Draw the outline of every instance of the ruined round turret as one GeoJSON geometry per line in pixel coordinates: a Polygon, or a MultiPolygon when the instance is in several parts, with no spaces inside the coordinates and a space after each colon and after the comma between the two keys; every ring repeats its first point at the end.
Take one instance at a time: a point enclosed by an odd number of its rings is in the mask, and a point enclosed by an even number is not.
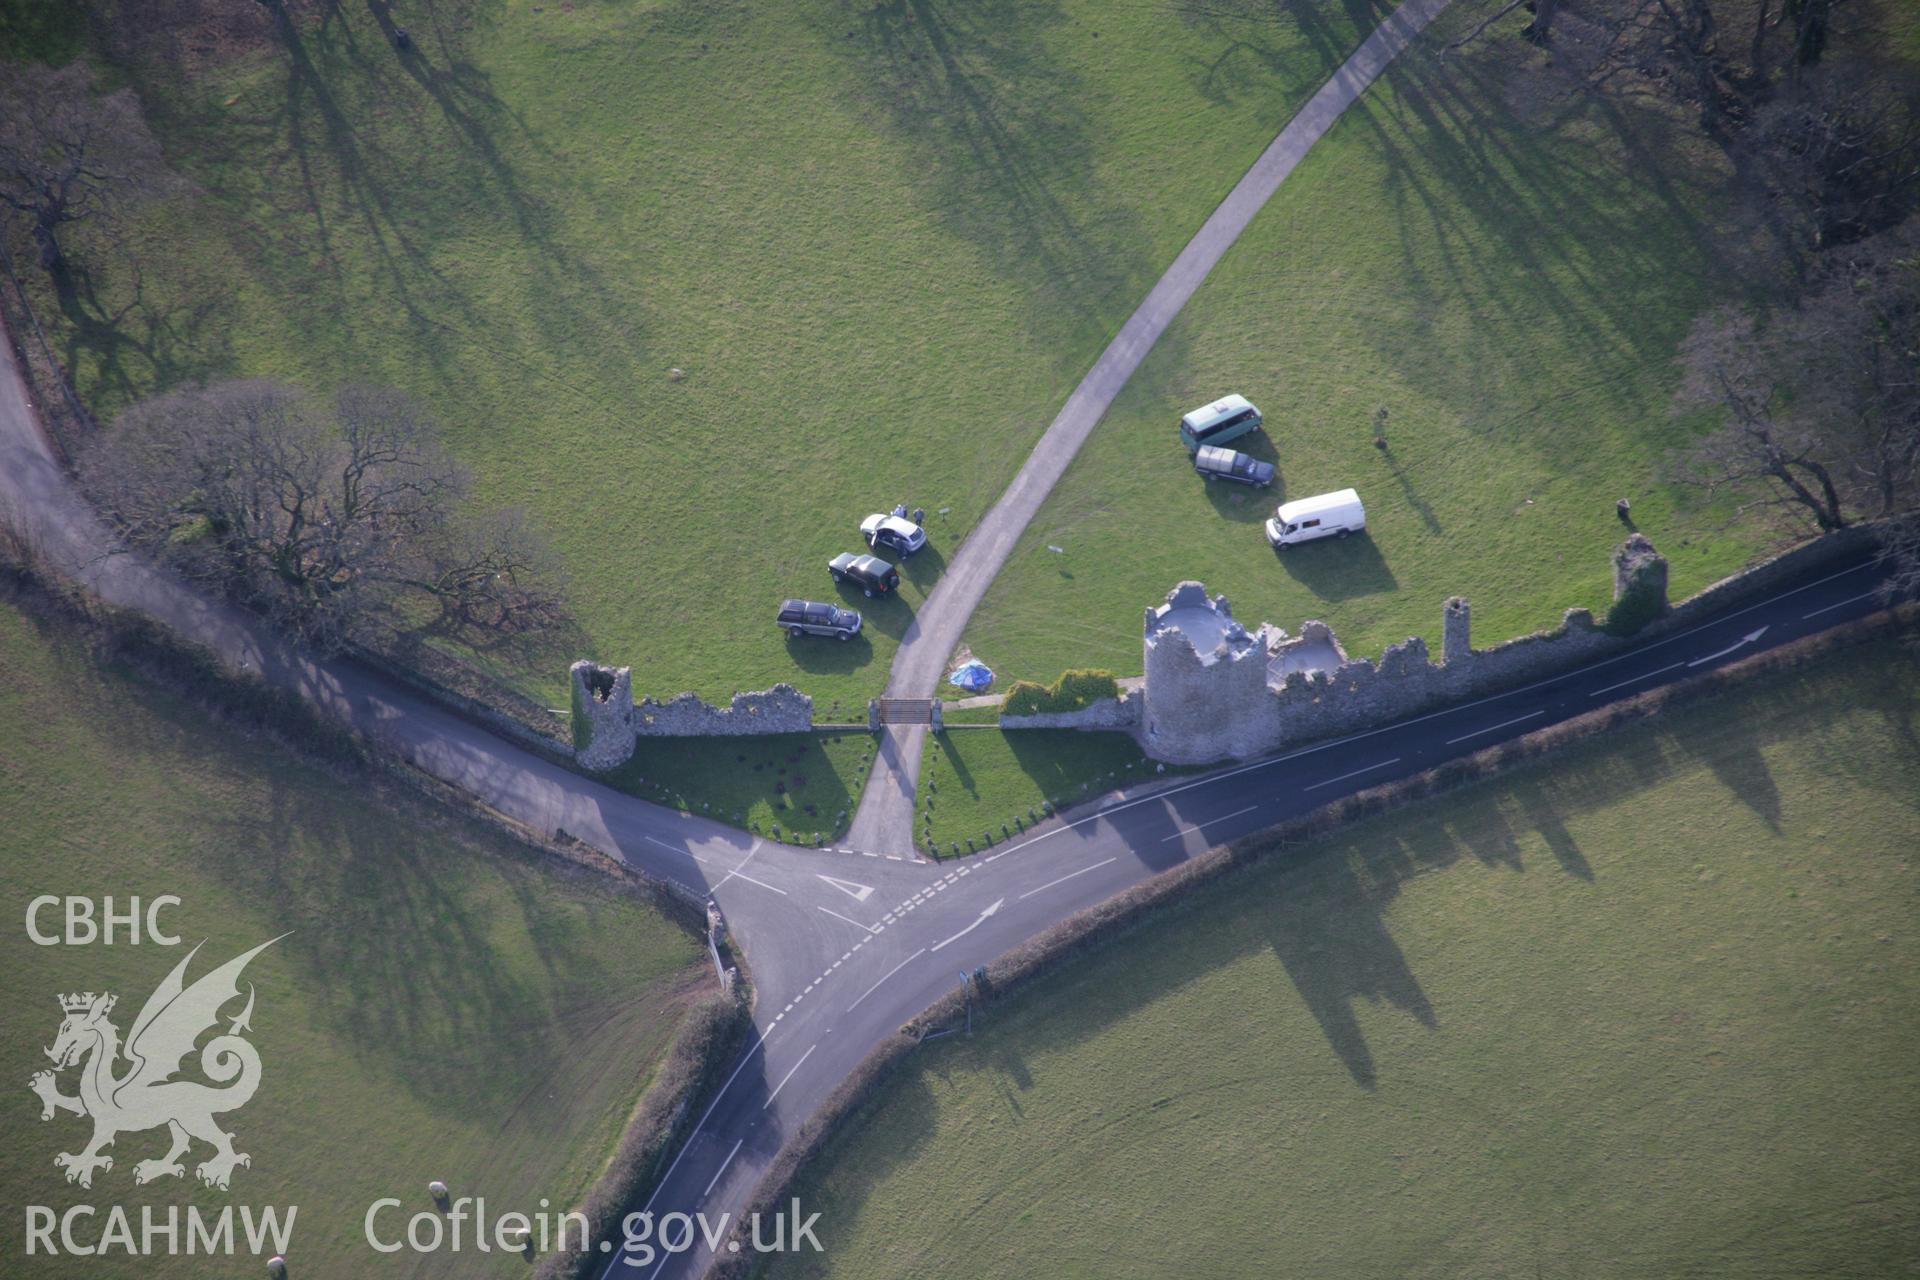
{"type": "Polygon", "coordinates": [[[1149,755],[1178,763],[1199,763],[1257,750],[1272,712],[1267,682],[1270,641],[1278,636],[1265,627],[1252,633],[1234,619],[1226,596],[1209,598],[1202,584],[1187,580],[1167,595],[1164,605],[1146,609],[1143,640],[1145,680],[1142,730],[1149,755]]]}

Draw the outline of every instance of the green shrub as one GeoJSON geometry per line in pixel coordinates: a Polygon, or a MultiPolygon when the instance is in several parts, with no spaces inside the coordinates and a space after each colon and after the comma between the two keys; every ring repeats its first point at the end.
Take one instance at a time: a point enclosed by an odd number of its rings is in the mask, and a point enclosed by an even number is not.
{"type": "Polygon", "coordinates": [[[1071,670],[1066,672],[1050,687],[1030,681],[1016,681],[1011,687],[1001,712],[1002,716],[1013,716],[1078,711],[1101,699],[1119,697],[1119,687],[1112,673],[1105,670],[1071,670]]]}
{"type": "Polygon", "coordinates": [[[1604,625],[1605,630],[1616,636],[1631,636],[1639,631],[1660,613],[1665,603],[1662,593],[1655,584],[1640,576],[1634,576],[1619,599],[1612,605],[1604,625]]]}

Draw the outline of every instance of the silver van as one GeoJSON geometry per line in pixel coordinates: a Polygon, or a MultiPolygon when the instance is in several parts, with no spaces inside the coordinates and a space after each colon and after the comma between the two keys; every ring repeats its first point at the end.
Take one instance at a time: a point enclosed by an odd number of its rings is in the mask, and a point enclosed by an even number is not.
{"type": "Polygon", "coordinates": [[[1222,445],[1248,434],[1259,428],[1263,420],[1259,410],[1245,398],[1237,394],[1229,394],[1207,405],[1189,412],[1180,419],[1179,432],[1181,440],[1191,452],[1204,445],[1222,445]]]}

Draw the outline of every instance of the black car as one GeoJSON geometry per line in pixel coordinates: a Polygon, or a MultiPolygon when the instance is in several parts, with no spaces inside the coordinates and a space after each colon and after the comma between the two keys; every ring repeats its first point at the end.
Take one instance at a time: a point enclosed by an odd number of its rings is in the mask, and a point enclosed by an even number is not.
{"type": "Polygon", "coordinates": [[[1271,485],[1275,475],[1274,465],[1240,452],[1219,446],[1201,446],[1194,455],[1193,464],[1196,471],[1208,480],[1221,479],[1261,487],[1271,485]]]}
{"type": "Polygon", "coordinates": [[[847,552],[839,554],[829,562],[830,574],[836,583],[851,583],[861,588],[866,596],[870,598],[897,588],[900,581],[899,571],[892,565],[872,555],[847,552]]]}
{"type": "Polygon", "coordinates": [[[784,601],[777,616],[777,625],[785,629],[791,638],[812,635],[832,636],[842,641],[849,640],[862,629],[862,617],[858,612],[823,602],[790,599],[784,601]]]}

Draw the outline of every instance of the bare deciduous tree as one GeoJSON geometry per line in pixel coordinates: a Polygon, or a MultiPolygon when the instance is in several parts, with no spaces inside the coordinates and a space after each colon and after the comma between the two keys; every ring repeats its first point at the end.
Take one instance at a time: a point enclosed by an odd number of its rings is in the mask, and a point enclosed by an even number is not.
{"type": "Polygon", "coordinates": [[[1920,504],[1920,228],[1911,224],[1826,255],[1797,306],[1762,323],[1751,314],[1725,308],[1703,315],[1682,348],[1683,380],[1677,403],[1684,409],[1718,408],[1726,420],[1677,462],[1676,478],[1740,496],[1748,505],[1774,509],[1799,526],[1832,531],[1864,518],[1897,519],[1920,504]]]}
{"type": "Polygon", "coordinates": [[[1904,66],[1856,65],[1816,68],[1794,78],[1754,112],[1736,148],[1750,197],[1783,213],[1799,245],[1817,252],[1867,237],[1900,222],[1920,195],[1920,76],[1904,66]]]}
{"type": "Polygon", "coordinates": [[[65,68],[12,64],[0,68],[0,201],[28,221],[44,267],[57,273],[66,264],[61,234],[68,225],[109,216],[119,205],[158,192],[172,180],[131,88],[100,95],[86,66],[78,60],[65,68]]]}
{"type": "Polygon", "coordinates": [[[262,614],[322,650],[431,627],[474,639],[536,633],[564,622],[554,562],[517,513],[473,514],[466,509],[467,476],[440,450],[433,425],[419,404],[391,389],[349,386],[323,407],[295,389],[267,381],[241,381],[176,391],[130,408],[82,457],[81,474],[90,492],[133,544],[262,614]]]}

